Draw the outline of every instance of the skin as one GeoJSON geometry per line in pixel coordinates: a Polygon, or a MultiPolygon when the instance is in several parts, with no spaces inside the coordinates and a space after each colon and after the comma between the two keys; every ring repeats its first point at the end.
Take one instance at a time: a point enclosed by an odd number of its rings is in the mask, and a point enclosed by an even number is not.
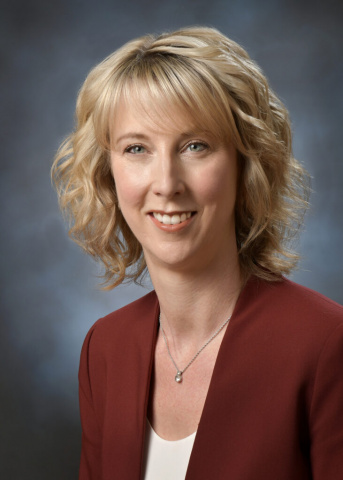
{"type": "MultiPolygon", "coordinates": [[[[175,108],[170,116],[175,121],[162,123],[157,119],[151,118],[137,102],[132,101],[118,106],[113,126],[111,142],[111,166],[121,210],[129,226],[142,246],[151,279],[160,303],[161,319],[173,357],[181,370],[212,334],[231,314],[240,291],[241,284],[235,234],[235,207],[237,176],[237,154],[232,144],[220,141],[208,132],[198,131],[187,113],[175,108]],[[153,216],[164,215],[176,215],[177,225],[165,225],[153,216]]],[[[168,355],[164,341],[160,332],[156,345],[154,371],[151,388],[148,418],[156,432],[165,439],[174,440],[186,437],[196,430],[201,417],[215,362],[225,328],[206,348],[185,373],[182,385],[174,382],[175,368],[168,355]]]]}

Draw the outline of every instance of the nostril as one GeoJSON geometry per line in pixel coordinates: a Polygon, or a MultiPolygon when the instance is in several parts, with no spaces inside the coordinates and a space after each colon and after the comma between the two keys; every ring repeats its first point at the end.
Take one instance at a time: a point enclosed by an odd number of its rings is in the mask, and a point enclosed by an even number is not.
{"type": "Polygon", "coordinates": [[[164,196],[169,197],[182,194],[185,190],[185,188],[182,182],[180,181],[175,182],[169,181],[160,182],[156,181],[153,186],[152,190],[155,195],[160,196],[164,196]]]}

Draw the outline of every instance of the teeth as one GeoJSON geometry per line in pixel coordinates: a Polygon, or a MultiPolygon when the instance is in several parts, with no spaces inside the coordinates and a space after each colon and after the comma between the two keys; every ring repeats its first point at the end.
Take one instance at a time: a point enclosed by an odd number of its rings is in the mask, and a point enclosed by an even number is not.
{"type": "Polygon", "coordinates": [[[175,225],[185,221],[187,219],[191,217],[191,212],[185,212],[180,215],[181,214],[175,214],[171,216],[167,214],[162,214],[153,212],[153,216],[161,223],[165,224],[166,225],[175,225]]]}
{"type": "Polygon", "coordinates": [[[162,219],[162,223],[165,224],[170,225],[172,222],[172,220],[170,216],[165,214],[164,214],[162,219]]]}

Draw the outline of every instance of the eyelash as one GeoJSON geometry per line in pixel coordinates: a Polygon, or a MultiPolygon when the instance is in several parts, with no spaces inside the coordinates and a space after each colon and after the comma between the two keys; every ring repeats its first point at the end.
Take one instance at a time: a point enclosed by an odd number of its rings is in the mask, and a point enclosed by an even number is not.
{"type": "Polygon", "coordinates": [[[207,148],[208,148],[208,146],[205,142],[199,141],[192,141],[185,146],[183,150],[187,150],[190,146],[194,145],[204,147],[199,151],[201,152],[207,148]]]}
{"type": "Polygon", "coordinates": [[[139,144],[132,144],[134,145],[129,145],[129,146],[125,148],[124,152],[127,153],[134,153],[129,150],[131,150],[138,147],[139,148],[145,149],[145,147],[143,145],[139,144]]]}
{"type": "MultiPolygon", "coordinates": [[[[201,141],[191,141],[183,147],[182,151],[186,151],[187,149],[193,145],[204,147],[199,151],[201,152],[206,149],[208,148],[208,146],[205,142],[201,141]]],[[[140,144],[133,144],[128,146],[124,149],[124,153],[125,153],[138,154],[131,151],[136,148],[140,148],[146,150],[144,146],[140,144]]],[[[197,153],[199,152],[194,152],[197,153]]]]}

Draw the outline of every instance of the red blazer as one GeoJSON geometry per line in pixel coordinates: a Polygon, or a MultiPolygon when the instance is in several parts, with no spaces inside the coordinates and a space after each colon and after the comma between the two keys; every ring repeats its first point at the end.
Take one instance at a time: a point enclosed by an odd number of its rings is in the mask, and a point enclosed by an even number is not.
{"type": "MultiPolygon", "coordinates": [[[[251,278],[241,294],[220,348],[187,471],[186,480],[338,480],[343,479],[343,308],[319,294],[286,280],[270,283],[251,278]]],[[[88,333],[82,350],[79,375],[81,419],[83,428],[80,480],[137,480],[141,478],[147,408],[150,382],[158,324],[159,304],[155,293],[152,292],[135,302],[99,320],[88,333]]]]}

